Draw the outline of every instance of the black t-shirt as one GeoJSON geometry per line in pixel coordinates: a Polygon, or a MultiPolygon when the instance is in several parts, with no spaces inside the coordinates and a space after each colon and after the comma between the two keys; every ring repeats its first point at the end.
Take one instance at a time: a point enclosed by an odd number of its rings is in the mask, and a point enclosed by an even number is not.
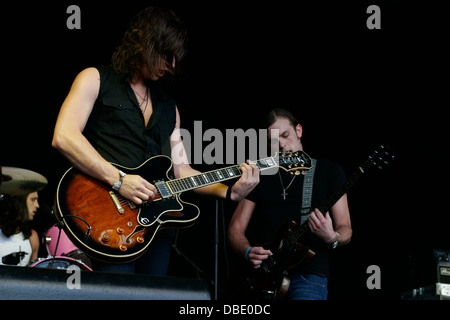
{"type": "MultiPolygon", "coordinates": [[[[274,238],[282,224],[288,219],[296,219],[300,217],[300,213],[302,209],[302,198],[304,175],[292,176],[284,170],[280,169],[279,174],[269,175],[262,175],[260,182],[255,188],[246,198],[257,204],[249,224],[246,235],[252,246],[259,245],[269,242],[274,238]],[[286,190],[286,200],[284,200],[282,195],[283,191],[282,182],[286,190]],[[287,188],[291,182],[293,183],[287,188]]],[[[344,184],[346,179],[343,169],[335,163],[325,160],[317,160],[314,176],[312,198],[311,202],[312,210],[320,206],[344,184]]],[[[328,247],[324,242],[311,233],[307,235],[308,245],[316,254],[310,263],[302,266],[298,271],[317,274],[327,276],[329,275],[328,254],[328,247]]]]}
{"type": "Polygon", "coordinates": [[[135,95],[129,83],[129,76],[116,74],[111,66],[102,66],[97,68],[100,74],[100,92],[83,133],[97,151],[107,160],[125,167],[134,168],[140,165],[147,159],[153,156],[164,154],[170,157],[170,136],[175,128],[176,118],[176,106],[174,98],[168,94],[161,81],[151,81],[150,86],[150,95],[153,108],[153,112],[147,126],[135,95]]]}

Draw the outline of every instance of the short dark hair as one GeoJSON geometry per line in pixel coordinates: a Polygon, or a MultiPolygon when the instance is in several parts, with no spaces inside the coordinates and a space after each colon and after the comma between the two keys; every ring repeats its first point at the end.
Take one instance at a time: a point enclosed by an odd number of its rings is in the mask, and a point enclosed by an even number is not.
{"type": "Polygon", "coordinates": [[[273,108],[266,116],[265,123],[267,128],[268,127],[272,125],[272,124],[276,122],[278,117],[283,117],[289,120],[291,124],[294,128],[299,124],[298,120],[295,118],[291,112],[285,109],[281,108],[273,108]]]}
{"type": "Polygon", "coordinates": [[[186,51],[187,31],[184,25],[178,17],[169,9],[158,7],[149,7],[138,13],[131,21],[128,28],[124,35],[120,44],[116,49],[112,57],[112,62],[114,70],[120,74],[130,74],[135,70],[142,68],[147,68],[151,74],[157,74],[163,63],[172,75],[175,71],[172,65],[173,58],[177,63],[182,59],[186,51]]]}

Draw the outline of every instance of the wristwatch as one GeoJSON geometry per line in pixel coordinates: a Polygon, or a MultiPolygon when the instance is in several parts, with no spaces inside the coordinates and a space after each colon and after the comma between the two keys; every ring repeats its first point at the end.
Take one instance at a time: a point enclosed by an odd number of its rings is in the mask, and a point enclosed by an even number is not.
{"type": "Polygon", "coordinates": [[[338,232],[335,232],[337,236],[336,241],[329,245],[330,250],[331,249],[336,249],[339,243],[339,238],[340,236],[338,232]]]}
{"type": "Polygon", "coordinates": [[[116,180],[113,185],[112,188],[113,190],[118,192],[120,189],[123,181],[123,177],[127,176],[125,175],[127,174],[119,170],[119,180],[116,180]]]}

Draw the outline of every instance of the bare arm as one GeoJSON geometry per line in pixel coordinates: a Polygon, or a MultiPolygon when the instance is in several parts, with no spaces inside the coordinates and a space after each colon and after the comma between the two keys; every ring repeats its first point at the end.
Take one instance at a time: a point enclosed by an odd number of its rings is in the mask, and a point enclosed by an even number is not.
{"type": "Polygon", "coordinates": [[[271,252],[261,247],[255,247],[251,248],[251,244],[246,237],[245,233],[254,210],[256,204],[248,199],[243,199],[238,204],[230,222],[228,233],[228,239],[231,246],[237,254],[245,258],[246,254],[249,262],[253,265],[254,268],[259,268],[263,260],[267,259],[271,252]]]}
{"type": "Polygon", "coordinates": [[[34,261],[38,259],[38,255],[39,249],[40,244],[39,237],[36,231],[32,229],[31,231],[32,231],[30,238],[30,242],[32,249],[32,254],[30,260],[30,261],[34,261]]]}
{"type": "Polygon", "coordinates": [[[74,166],[89,175],[110,185],[112,185],[117,178],[117,169],[104,159],[100,155],[92,146],[82,133],[87,122],[99,93],[100,85],[100,76],[97,70],[92,67],[81,72],[75,80],[70,91],[61,108],[56,124],[53,137],[52,146],[59,150],[74,166]]]}
{"type": "MultiPolygon", "coordinates": [[[[103,158],[93,147],[82,133],[88,120],[99,93],[100,85],[100,76],[98,70],[94,68],[89,68],[82,71],[75,80],[70,91],[61,108],[56,124],[53,137],[52,146],[61,152],[76,168],[98,180],[102,181],[111,186],[119,179],[119,170],[103,158]]],[[[123,196],[138,204],[142,203],[143,200],[147,200],[155,195],[155,191],[154,186],[140,177],[135,175],[128,175],[123,178],[123,183],[120,192],[123,196]]]]}

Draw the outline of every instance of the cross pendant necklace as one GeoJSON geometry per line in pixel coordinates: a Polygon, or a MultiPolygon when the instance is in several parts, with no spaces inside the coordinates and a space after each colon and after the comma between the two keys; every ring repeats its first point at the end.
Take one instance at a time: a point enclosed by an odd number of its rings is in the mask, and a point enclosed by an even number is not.
{"type": "Polygon", "coordinates": [[[284,192],[280,195],[283,197],[283,200],[286,200],[286,196],[288,195],[286,192],[287,189],[291,186],[293,182],[296,177],[296,176],[295,174],[293,178],[292,178],[290,182],[286,188],[284,188],[284,186],[281,176],[280,172],[278,170],[278,173],[280,181],[283,191],[284,192]]]}

